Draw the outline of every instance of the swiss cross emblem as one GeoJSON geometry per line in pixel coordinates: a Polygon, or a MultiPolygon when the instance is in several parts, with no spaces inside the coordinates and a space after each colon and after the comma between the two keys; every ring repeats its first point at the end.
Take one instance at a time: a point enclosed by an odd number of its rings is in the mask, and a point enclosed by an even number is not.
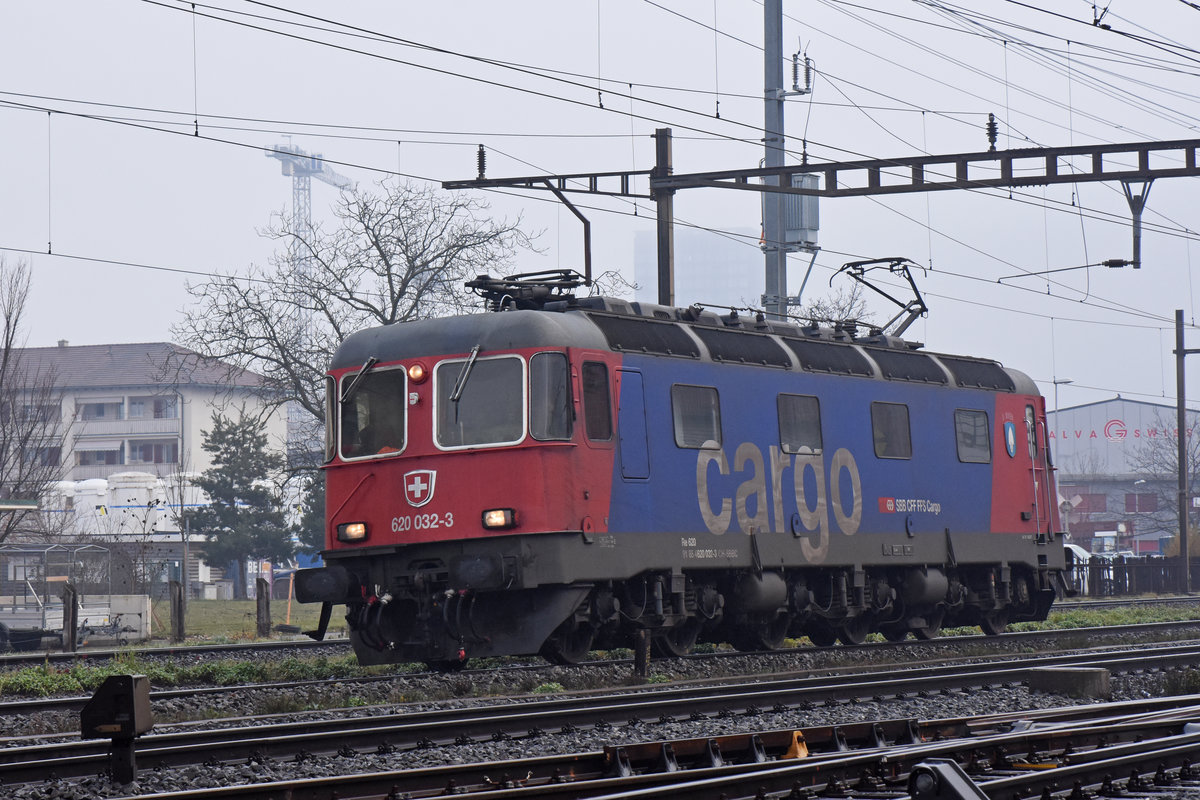
{"type": "Polygon", "coordinates": [[[428,503],[433,498],[436,475],[435,470],[416,470],[404,474],[404,491],[407,502],[414,507],[419,507],[428,503]]]}

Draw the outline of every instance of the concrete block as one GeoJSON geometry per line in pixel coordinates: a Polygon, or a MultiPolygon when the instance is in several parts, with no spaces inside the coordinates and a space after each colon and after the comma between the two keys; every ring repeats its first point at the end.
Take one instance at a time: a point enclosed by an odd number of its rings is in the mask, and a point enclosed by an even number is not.
{"type": "Polygon", "coordinates": [[[1111,698],[1110,673],[1108,669],[1091,667],[1043,667],[1030,670],[1029,675],[1030,689],[1063,694],[1075,698],[1094,698],[1107,699],[1111,698]]]}

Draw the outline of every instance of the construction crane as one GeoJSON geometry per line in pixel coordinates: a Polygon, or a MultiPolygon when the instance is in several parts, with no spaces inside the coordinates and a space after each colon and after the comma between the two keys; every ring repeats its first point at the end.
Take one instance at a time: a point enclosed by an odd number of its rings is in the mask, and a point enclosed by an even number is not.
{"type": "MultiPolygon", "coordinates": [[[[280,161],[283,176],[291,176],[293,188],[292,229],[297,240],[311,243],[312,235],[311,204],[311,179],[314,177],[341,190],[352,188],[352,181],[329,168],[320,154],[307,153],[297,146],[286,143],[275,146],[265,154],[280,161]]],[[[311,275],[311,256],[308,247],[293,242],[289,259],[292,267],[292,278],[296,286],[305,286],[311,275]]],[[[300,328],[302,338],[307,338],[308,321],[303,319],[300,328]]]]}
{"type": "MultiPolygon", "coordinates": [[[[311,178],[315,177],[320,180],[341,190],[350,189],[353,182],[329,168],[320,154],[309,154],[297,146],[289,144],[281,144],[274,147],[265,154],[269,157],[278,159],[281,163],[282,175],[292,177],[293,191],[293,230],[298,235],[305,236],[311,233],[311,178]]],[[[301,275],[305,271],[294,256],[293,265],[301,275]]]]}
{"type": "MultiPolygon", "coordinates": [[[[286,143],[274,146],[265,155],[280,160],[283,176],[291,176],[293,190],[292,229],[295,236],[289,256],[292,285],[298,289],[311,283],[312,261],[309,248],[303,244],[312,242],[311,197],[311,179],[314,177],[341,190],[352,188],[352,181],[329,168],[320,155],[307,153],[297,146],[286,143]]],[[[320,451],[319,432],[314,432],[310,423],[296,403],[292,402],[287,406],[289,456],[320,451]]],[[[304,311],[304,304],[296,304],[296,347],[299,352],[308,351],[311,342],[312,326],[311,311],[304,311]]]]}

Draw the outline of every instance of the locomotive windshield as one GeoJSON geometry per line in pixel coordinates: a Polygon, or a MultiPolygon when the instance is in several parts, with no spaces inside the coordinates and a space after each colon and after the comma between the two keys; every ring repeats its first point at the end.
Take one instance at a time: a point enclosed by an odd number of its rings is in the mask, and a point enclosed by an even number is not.
{"type": "Polygon", "coordinates": [[[517,443],[524,437],[525,379],[522,359],[514,356],[475,359],[466,380],[459,383],[460,376],[468,363],[467,359],[441,362],[435,370],[435,391],[437,399],[436,444],[443,448],[517,443]],[[451,399],[457,391],[457,400],[451,399]]]}
{"type": "MultiPolygon", "coordinates": [[[[353,394],[341,404],[340,412],[341,456],[345,458],[359,458],[401,452],[405,447],[407,394],[405,369],[378,369],[361,376],[353,394]]],[[[357,379],[355,375],[342,381],[357,379]]]]}

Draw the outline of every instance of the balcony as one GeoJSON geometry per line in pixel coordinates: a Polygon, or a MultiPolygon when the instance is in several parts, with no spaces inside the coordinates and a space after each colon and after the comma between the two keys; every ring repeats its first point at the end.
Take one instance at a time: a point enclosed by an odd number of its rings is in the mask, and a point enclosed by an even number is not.
{"type": "Polygon", "coordinates": [[[76,481],[99,478],[107,479],[113,474],[129,472],[149,473],[161,478],[176,473],[179,469],[179,465],[171,463],[136,463],[132,464],[74,466],[69,468],[64,476],[64,480],[76,481]]]}
{"type": "Polygon", "coordinates": [[[156,437],[166,435],[179,436],[181,431],[180,419],[176,418],[157,419],[153,418],[135,418],[120,420],[79,420],[74,423],[73,430],[77,437],[103,436],[108,437],[156,437]]]}

